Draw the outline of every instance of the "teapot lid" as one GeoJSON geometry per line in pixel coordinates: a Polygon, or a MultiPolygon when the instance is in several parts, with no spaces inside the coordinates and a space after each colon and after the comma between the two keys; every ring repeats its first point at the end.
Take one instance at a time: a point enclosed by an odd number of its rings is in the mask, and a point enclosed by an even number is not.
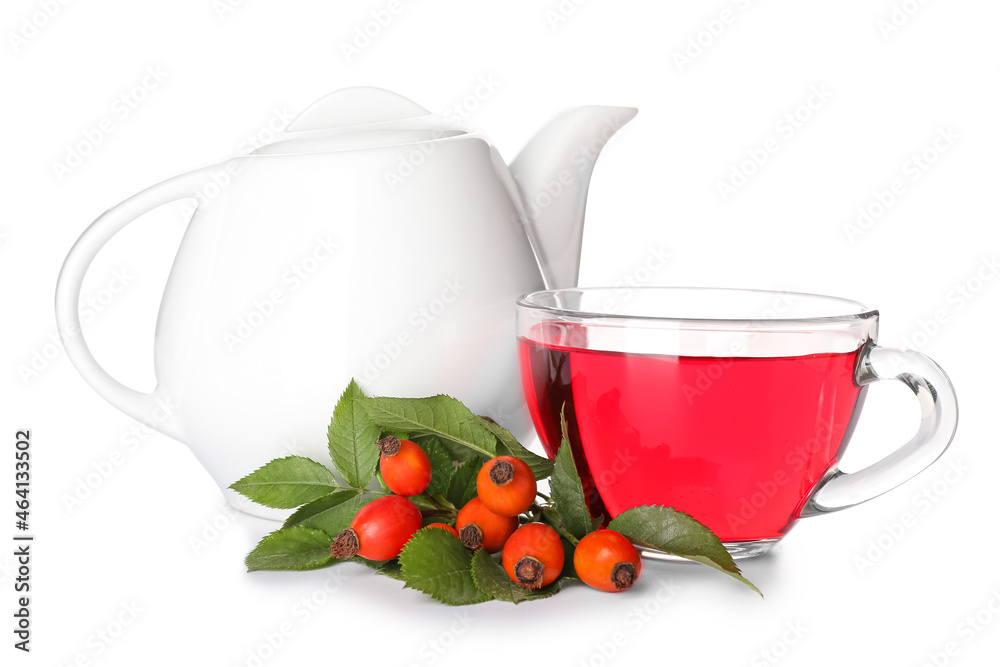
{"type": "Polygon", "coordinates": [[[460,125],[432,113],[403,96],[376,87],[352,87],[336,91],[319,99],[294,118],[284,131],[278,134],[274,141],[253,151],[251,155],[333,152],[430,141],[472,133],[472,129],[460,125]]]}

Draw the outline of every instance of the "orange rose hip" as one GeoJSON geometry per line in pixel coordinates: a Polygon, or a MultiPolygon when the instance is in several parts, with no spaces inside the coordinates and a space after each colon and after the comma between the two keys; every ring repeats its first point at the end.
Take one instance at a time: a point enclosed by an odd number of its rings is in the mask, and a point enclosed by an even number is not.
{"type": "Polygon", "coordinates": [[[477,493],[484,505],[494,513],[506,516],[516,516],[527,510],[535,500],[537,488],[534,475],[530,467],[518,458],[511,456],[498,456],[484,464],[477,476],[477,493]]]}
{"type": "Polygon", "coordinates": [[[460,538],[464,545],[470,549],[475,550],[481,548],[490,553],[495,553],[501,550],[509,537],[517,529],[518,523],[517,517],[502,516],[490,511],[482,502],[480,498],[476,497],[469,501],[459,512],[456,524],[460,538]]]}

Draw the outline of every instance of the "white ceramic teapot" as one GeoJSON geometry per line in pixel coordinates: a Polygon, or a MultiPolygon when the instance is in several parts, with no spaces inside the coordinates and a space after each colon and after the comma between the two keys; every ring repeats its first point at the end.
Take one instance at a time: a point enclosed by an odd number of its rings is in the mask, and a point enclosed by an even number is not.
{"type": "MultiPolygon", "coordinates": [[[[594,161],[608,138],[635,115],[636,109],[592,106],[570,110],[542,129],[509,168],[496,150],[477,132],[454,124],[393,93],[373,88],[349,88],[327,95],[302,112],[275,141],[246,156],[177,176],[140,192],[104,213],[85,231],[66,257],[56,289],[56,314],[65,349],[84,379],[104,398],[130,416],[189,445],[222,489],[275,456],[296,453],[324,460],[327,426],[339,394],[353,376],[369,395],[421,396],[448,392],[480,414],[491,414],[522,438],[531,432],[519,382],[514,333],[514,298],[535,290],[576,285],[586,196],[594,161]],[[175,258],[159,312],[155,340],[156,390],[145,394],[122,385],[97,364],[81,335],[78,310],[82,278],[99,249],[130,221],[161,204],[192,197],[199,201],[175,258]]],[[[227,490],[228,499],[246,512],[265,512],[227,490]]]]}

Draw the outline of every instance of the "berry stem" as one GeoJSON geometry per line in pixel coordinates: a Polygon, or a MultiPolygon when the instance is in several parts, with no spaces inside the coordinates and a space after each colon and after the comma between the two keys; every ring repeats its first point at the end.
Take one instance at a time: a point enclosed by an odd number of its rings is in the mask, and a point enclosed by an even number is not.
{"type": "Polygon", "coordinates": [[[439,493],[435,492],[427,495],[445,509],[457,511],[458,508],[446,498],[439,493]]]}
{"type": "Polygon", "coordinates": [[[579,543],[579,539],[574,536],[565,528],[557,514],[547,507],[535,503],[530,507],[540,514],[542,519],[550,525],[565,539],[575,546],[579,543]]]}
{"type": "Polygon", "coordinates": [[[389,493],[389,489],[384,480],[381,474],[381,471],[376,471],[375,476],[380,485],[384,493],[389,493]]]}

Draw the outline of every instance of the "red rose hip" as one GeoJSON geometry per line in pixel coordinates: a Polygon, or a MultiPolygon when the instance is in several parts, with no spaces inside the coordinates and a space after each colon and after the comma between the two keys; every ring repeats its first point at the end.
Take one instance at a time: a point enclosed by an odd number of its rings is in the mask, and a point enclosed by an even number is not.
{"type": "Polygon", "coordinates": [[[331,546],[331,554],[334,558],[345,559],[356,555],[367,559],[381,561],[397,557],[405,544],[415,532],[421,528],[422,520],[419,510],[409,499],[398,495],[388,495],[377,499],[364,506],[356,515],[349,527],[338,535],[331,546]]]}

